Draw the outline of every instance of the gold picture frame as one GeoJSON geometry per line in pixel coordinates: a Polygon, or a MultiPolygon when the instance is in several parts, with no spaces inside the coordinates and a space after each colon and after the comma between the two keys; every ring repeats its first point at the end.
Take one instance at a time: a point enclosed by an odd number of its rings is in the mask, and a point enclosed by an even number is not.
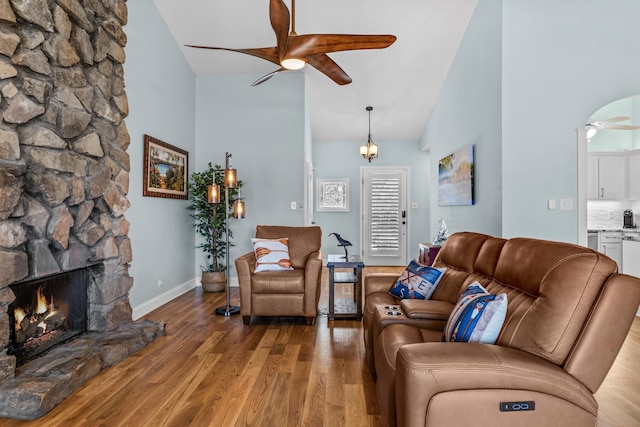
{"type": "Polygon", "coordinates": [[[143,196],[176,199],[188,199],[187,185],[188,175],[188,152],[172,145],[145,134],[144,137],[144,157],[143,196]]]}

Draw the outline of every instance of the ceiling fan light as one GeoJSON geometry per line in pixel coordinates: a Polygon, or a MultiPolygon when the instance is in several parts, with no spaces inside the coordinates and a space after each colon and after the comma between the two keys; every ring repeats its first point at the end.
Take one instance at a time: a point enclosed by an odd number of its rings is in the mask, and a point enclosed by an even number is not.
{"type": "Polygon", "coordinates": [[[587,139],[591,139],[597,132],[597,130],[595,127],[591,127],[587,129],[586,135],[587,139]]]}
{"type": "Polygon", "coordinates": [[[289,70],[298,70],[303,68],[306,64],[307,63],[303,60],[295,58],[290,58],[286,59],[281,60],[281,66],[286,69],[289,70]]]}

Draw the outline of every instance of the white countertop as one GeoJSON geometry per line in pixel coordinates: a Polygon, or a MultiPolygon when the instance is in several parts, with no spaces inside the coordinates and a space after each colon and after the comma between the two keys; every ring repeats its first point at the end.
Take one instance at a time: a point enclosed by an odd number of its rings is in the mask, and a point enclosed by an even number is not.
{"type": "Polygon", "coordinates": [[[591,228],[586,231],[591,232],[616,232],[635,233],[640,233],[640,228],[626,228],[606,229],[591,229],[591,228]]]}

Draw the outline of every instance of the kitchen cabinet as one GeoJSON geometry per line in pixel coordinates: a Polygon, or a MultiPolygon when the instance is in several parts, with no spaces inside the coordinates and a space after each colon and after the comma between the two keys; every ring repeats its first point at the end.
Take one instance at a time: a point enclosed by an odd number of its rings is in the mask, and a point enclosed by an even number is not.
{"type": "Polygon", "coordinates": [[[628,159],[626,153],[619,153],[606,154],[601,153],[597,154],[589,154],[588,161],[588,182],[587,187],[588,199],[593,200],[624,200],[628,198],[628,191],[627,187],[628,177],[628,159]]]}
{"type": "Polygon", "coordinates": [[[633,276],[640,277],[640,241],[630,240],[622,240],[623,249],[623,253],[622,272],[633,276]]]}
{"type": "Polygon", "coordinates": [[[621,271],[622,261],[622,232],[614,231],[600,232],[598,236],[599,252],[603,253],[614,260],[618,265],[619,272],[621,271]]]}
{"type": "Polygon", "coordinates": [[[640,153],[636,153],[634,154],[630,154],[628,159],[629,193],[629,200],[640,200],[640,153]]]}

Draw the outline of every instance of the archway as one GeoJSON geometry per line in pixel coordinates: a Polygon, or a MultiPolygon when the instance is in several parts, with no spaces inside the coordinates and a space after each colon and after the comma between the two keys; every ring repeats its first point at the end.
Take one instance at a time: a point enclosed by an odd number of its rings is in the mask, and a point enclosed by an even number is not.
{"type": "Polygon", "coordinates": [[[592,124],[577,130],[578,148],[578,243],[587,247],[588,238],[587,229],[623,229],[623,211],[634,210],[636,218],[640,216],[640,201],[634,194],[629,192],[629,172],[636,173],[637,166],[634,161],[630,165],[628,157],[636,154],[640,155],[640,128],[634,128],[634,124],[640,126],[640,94],[612,102],[597,110],[586,122],[592,124]],[[616,168],[618,175],[624,177],[623,187],[616,188],[617,192],[589,194],[589,188],[598,185],[598,176],[593,177],[593,158],[599,156],[593,153],[602,153],[608,160],[614,159],[624,165],[622,169],[616,168]]]}

